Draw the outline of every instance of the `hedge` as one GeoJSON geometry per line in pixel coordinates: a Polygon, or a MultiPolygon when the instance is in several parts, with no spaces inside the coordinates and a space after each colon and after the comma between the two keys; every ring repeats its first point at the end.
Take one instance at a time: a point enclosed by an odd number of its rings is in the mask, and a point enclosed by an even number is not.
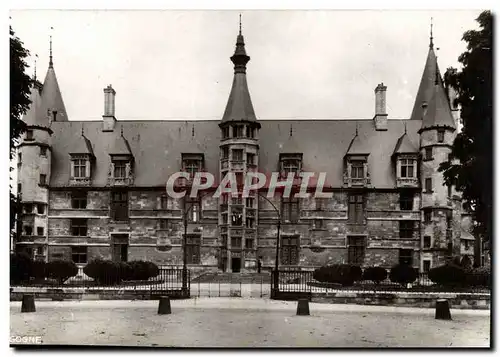
{"type": "Polygon", "coordinates": [[[465,270],[460,266],[451,263],[440,266],[430,269],[428,275],[429,279],[436,284],[443,286],[460,286],[465,284],[466,276],[465,270]]]}
{"type": "Polygon", "coordinates": [[[119,283],[123,281],[134,280],[146,280],[159,274],[159,269],[156,264],[146,261],[116,262],[109,260],[95,259],[91,261],[84,267],[83,272],[100,284],[110,285],[119,283]]]}
{"type": "Polygon", "coordinates": [[[336,265],[324,266],[316,269],[313,274],[314,279],[320,282],[324,282],[335,283],[340,284],[344,286],[348,286],[353,285],[354,281],[362,280],[362,271],[359,266],[344,264],[334,264],[336,265]]]}
{"type": "Polygon", "coordinates": [[[11,284],[17,284],[29,280],[31,273],[31,269],[32,261],[30,257],[25,253],[16,253],[10,255],[10,280],[11,284]]]}
{"type": "Polygon", "coordinates": [[[409,265],[403,264],[397,264],[391,268],[389,276],[390,280],[394,282],[398,283],[404,286],[415,281],[417,277],[417,270],[409,265]]]}
{"type": "Polygon", "coordinates": [[[78,271],[78,267],[76,265],[73,261],[61,260],[56,260],[46,263],[46,276],[49,278],[56,279],[61,284],[65,282],[69,278],[77,275],[78,271]]]}
{"type": "Polygon", "coordinates": [[[363,275],[363,280],[370,280],[377,284],[386,279],[388,274],[386,269],[382,267],[369,267],[364,270],[363,275]]]}

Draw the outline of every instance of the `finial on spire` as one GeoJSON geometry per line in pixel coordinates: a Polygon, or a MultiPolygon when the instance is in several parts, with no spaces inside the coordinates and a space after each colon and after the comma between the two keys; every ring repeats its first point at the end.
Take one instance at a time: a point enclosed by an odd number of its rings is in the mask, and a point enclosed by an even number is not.
{"type": "Polygon", "coordinates": [[[242,25],[241,16],[241,12],[239,15],[239,35],[242,35],[242,25]]]}
{"type": "Polygon", "coordinates": [[[192,135],[194,138],[195,134],[194,125],[193,123],[192,130],[192,135]]]}
{"type": "Polygon", "coordinates": [[[358,122],[356,122],[356,127],[355,136],[359,135],[358,134],[358,122]]]}
{"type": "Polygon", "coordinates": [[[52,46],[52,33],[53,27],[51,27],[50,30],[51,30],[49,44],[49,68],[51,68],[53,67],[53,63],[52,46]]]}
{"type": "Polygon", "coordinates": [[[434,45],[433,42],[433,19],[431,16],[430,32],[430,42],[429,47],[432,49],[434,45]]]}
{"type": "Polygon", "coordinates": [[[34,81],[36,81],[37,80],[36,76],[36,72],[37,60],[38,56],[39,55],[35,54],[34,67],[34,81]]]}
{"type": "Polygon", "coordinates": [[[81,133],[81,135],[84,136],[84,127],[82,122],[81,133]]]}
{"type": "Polygon", "coordinates": [[[291,138],[293,135],[293,127],[291,123],[290,128],[290,134],[289,134],[291,138]]]}
{"type": "Polygon", "coordinates": [[[123,125],[121,125],[121,135],[123,138],[123,125]]]}
{"type": "Polygon", "coordinates": [[[404,133],[407,134],[407,124],[405,120],[404,125],[404,133]]]}

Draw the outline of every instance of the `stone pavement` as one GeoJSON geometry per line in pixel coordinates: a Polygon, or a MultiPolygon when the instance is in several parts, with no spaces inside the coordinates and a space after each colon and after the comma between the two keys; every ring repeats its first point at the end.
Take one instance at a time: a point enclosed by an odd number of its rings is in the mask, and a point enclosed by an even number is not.
{"type": "Polygon", "coordinates": [[[11,302],[11,336],[41,336],[42,344],[72,344],[138,346],[210,347],[490,347],[490,312],[483,310],[452,310],[453,321],[439,321],[434,319],[434,309],[350,305],[310,304],[311,316],[295,316],[296,302],[275,301],[263,299],[229,298],[195,298],[187,300],[172,300],[172,315],[157,315],[158,301],[36,301],[37,312],[20,314],[20,302],[11,302]]]}

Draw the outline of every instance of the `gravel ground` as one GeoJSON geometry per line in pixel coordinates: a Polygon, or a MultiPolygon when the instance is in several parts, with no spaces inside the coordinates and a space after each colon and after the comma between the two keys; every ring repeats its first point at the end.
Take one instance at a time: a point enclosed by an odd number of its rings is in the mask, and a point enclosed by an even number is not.
{"type": "Polygon", "coordinates": [[[41,336],[43,344],[74,345],[159,346],[192,347],[490,347],[490,312],[483,310],[452,310],[453,321],[434,320],[434,309],[347,305],[310,304],[311,316],[296,316],[296,303],[263,299],[227,298],[203,298],[171,301],[172,315],[157,315],[158,301],[36,301],[36,313],[20,313],[21,302],[10,302],[11,339],[16,336],[41,336]]]}

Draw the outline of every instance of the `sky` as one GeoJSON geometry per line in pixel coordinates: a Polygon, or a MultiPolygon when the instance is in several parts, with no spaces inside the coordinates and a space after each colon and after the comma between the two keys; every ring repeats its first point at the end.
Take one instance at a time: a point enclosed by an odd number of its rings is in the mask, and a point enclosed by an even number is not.
{"type": "Polygon", "coordinates": [[[229,58],[234,52],[240,12],[247,53],[252,58],[247,66],[247,79],[256,115],[260,119],[369,119],[373,117],[375,104],[374,89],[382,81],[387,87],[387,109],[389,118],[398,119],[410,116],[428,50],[430,26],[432,16],[434,41],[442,74],[448,66],[459,66],[457,58],[467,47],[461,39],[464,31],[477,28],[476,20],[480,10],[404,10],[380,11],[313,10],[305,11],[279,10],[249,10],[241,11],[221,10],[155,11],[121,10],[17,10],[10,12],[10,23],[17,35],[31,52],[29,74],[33,73],[35,54],[37,54],[37,78],[43,82],[49,61],[49,35],[53,36],[54,66],[70,120],[100,120],[103,113],[103,88],[111,83],[116,92],[116,116],[118,120],[221,119],[232,84],[233,68],[229,58]]]}

